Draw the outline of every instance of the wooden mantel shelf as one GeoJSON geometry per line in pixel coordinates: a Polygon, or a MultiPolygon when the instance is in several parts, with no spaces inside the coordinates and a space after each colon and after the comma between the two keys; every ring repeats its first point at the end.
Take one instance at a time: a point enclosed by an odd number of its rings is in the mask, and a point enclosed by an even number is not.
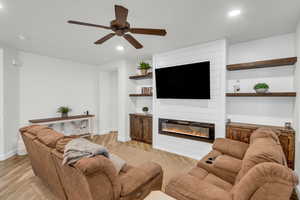
{"type": "Polygon", "coordinates": [[[63,117],[47,118],[43,119],[39,119],[29,120],[29,122],[33,124],[42,123],[46,123],[58,121],[62,121],[73,120],[79,119],[92,118],[96,116],[92,115],[75,115],[77,116],[72,116],[61,118],[63,117]]]}
{"type": "Polygon", "coordinates": [[[154,95],[150,94],[129,94],[130,97],[151,97],[154,95]]]}
{"type": "Polygon", "coordinates": [[[129,79],[139,80],[140,79],[151,79],[153,74],[152,73],[151,71],[150,73],[149,73],[145,75],[134,75],[129,77],[129,79]]]}
{"type": "Polygon", "coordinates": [[[271,93],[227,93],[226,96],[229,97],[296,97],[296,92],[275,92],[271,93]]]}
{"type": "Polygon", "coordinates": [[[243,70],[251,69],[262,68],[276,67],[294,65],[297,61],[297,57],[288,57],[290,58],[285,58],[269,60],[259,61],[254,62],[244,63],[237,64],[227,65],[227,69],[228,71],[243,70]]]}

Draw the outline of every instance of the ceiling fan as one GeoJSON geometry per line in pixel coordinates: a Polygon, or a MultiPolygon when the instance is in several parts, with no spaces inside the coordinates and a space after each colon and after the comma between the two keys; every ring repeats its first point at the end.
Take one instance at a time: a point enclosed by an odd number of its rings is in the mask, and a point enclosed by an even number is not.
{"type": "Polygon", "coordinates": [[[164,36],[167,34],[166,30],[162,29],[158,29],[138,28],[131,28],[129,23],[127,22],[128,10],[128,9],[124,7],[119,5],[115,5],[115,13],[116,19],[110,22],[110,26],[106,26],[76,21],[71,20],[67,23],[80,25],[106,29],[111,30],[114,32],[107,35],[95,42],[96,45],[101,44],[108,40],[117,35],[118,36],[123,37],[132,45],[137,49],[139,49],[143,48],[143,45],[135,39],[132,35],[128,34],[129,31],[129,33],[138,34],[142,34],[151,35],[164,36]]]}

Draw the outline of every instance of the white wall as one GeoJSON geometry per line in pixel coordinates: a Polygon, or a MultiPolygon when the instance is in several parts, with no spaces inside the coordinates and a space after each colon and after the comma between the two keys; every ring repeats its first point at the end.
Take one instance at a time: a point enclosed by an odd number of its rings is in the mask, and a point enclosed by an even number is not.
{"type": "Polygon", "coordinates": [[[1,143],[0,156],[0,160],[6,159],[16,153],[19,123],[19,68],[13,64],[12,60],[17,60],[18,54],[15,49],[5,45],[1,45],[2,47],[1,51],[0,66],[0,89],[0,100],[0,127],[0,139],[1,143]]]}
{"type": "Polygon", "coordinates": [[[129,76],[135,73],[135,66],[133,62],[124,60],[124,61],[117,62],[118,68],[118,140],[123,142],[131,140],[129,135],[130,131],[129,122],[129,114],[135,112],[135,107],[134,103],[130,97],[129,96],[130,93],[134,90],[136,86],[133,82],[129,80],[129,76]]]}
{"type": "MultiPolygon", "coordinates": [[[[208,153],[211,148],[210,144],[203,142],[167,136],[158,134],[158,122],[159,118],[186,120],[199,122],[214,123],[216,126],[216,137],[225,137],[225,107],[226,59],[226,41],[222,40],[173,51],[156,55],[153,58],[154,68],[159,68],[196,62],[209,61],[211,62],[211,100],[174,100],[157,99],[154,91],[155,96],[153,102],[153,143],[154,147],[160,149],[198,159],[208,153]]],[[[155,76],[152,83],[155,85],[155,76]]]]}
{"type": "Polygon", "coordinates": [[[56,112],[59,106],[68,106],[72,108],[71,115],[79,114],[83,114],[84,111],[89,110],[91,114],[97,114],[98,110],[98,78],[97,67],[49,57],[32,54],[30,53],[20,52],[20,58],[22,65],[20,69],[20,126],[23,126],[27,124],[29,119],[43,118],[59,116],[56,112]]]}
{"type": "MultiPolygon", "coordinates": [[[[227,97],[227,117],[236,122],[240,122],[283,126],[285,122],[293,122],[294,103],[296,99],[282,97],[278,98],[268,97],[253,98],[249,97],[227,97]]],[[[233,64],[263,60],[290,57],[296,56],[295,47],[295,34],[288,34],[279,36],[235,44],[229,47],[228,58],[228,64],[233,64]]],[[[236,80],[240,80],[241,92],[254,92],[253,87],[257,82],[266,82],[270,87],[270,92],[294,92],[294,66],[284,67],[258,69],[235,71],[227,71],[227,92],[233,92],[233,85],[236,84],[236,80]]]]}
{"type": "Polygon", "coordinates": [[[100,72],[99,75],[99,112],[98,110],[99,116],[99,133],[102,134],[106,134],[110,132],[111,131],[117,131],[118,129],[118,119],[117,115],[118,109],[117,97],[118,99],[117,86],[117,72],[115,71],[108,71],[106,72],[100,72]]]}
{"type": "Polygon", "coordinates": [[[13,65],[13,60],[18,60],[18,53],[16,49],[9,47],[5,47],[4,50],[4,95],[3,93],[4,99],[3,105],[4,107],[4,132],[5,152],[7,156],[9,156],[16,154],[18,134],[19,124],[19,116],[20,112],[19,105],[20,95],[19,97],[20,92],[19,87],[20,74],[20,70],[19,66],[13,65]]]}
{"type": "Polygon", "coordinates": [[[4,129],[3,124],[4,126],[3,119],[4,115],[3,117],[4,110],[3,112],[3,107],[4,95],[3,97],[4,92],[4,88],[3,81],[2,81],[4,77],[4,57],[4,52],[2,48],[0,48],[0,158],[1,156],[0,160],[3,160],[5,156],[4,157],[5,153],[4,146],[5,145],[4,138],[4,129]]]}
{"type": "Polygon", "coordinates": [[[117,71],[113,71],[111,74],[112,81],[111,79],[112,96],[111,100],[112,104],[111,113],[112,111],[112,116],[111,131],[118,131],[118,73],[117,71]]]}
{"type": "MultiPolygon", "coordinates": [[[[296,43],[296,49],[298,60],[296,67],[295,74],[295,87],[297,94],[294,113],[295,121],[296,127],[295,125],[296,131],[296,157],[295,155],[296,161],[296,166],[295,168],[299,175],[300,171],[300,156],[299,158],[300,152],[300,136],[299,138],[300,130],[300,87],[300,44],[300,20],[299,22],[296,34],[297,39],[295,45],[296,43]]],[[[298,186],[298,193],[300,190],[300,186],[298,186]]]]}

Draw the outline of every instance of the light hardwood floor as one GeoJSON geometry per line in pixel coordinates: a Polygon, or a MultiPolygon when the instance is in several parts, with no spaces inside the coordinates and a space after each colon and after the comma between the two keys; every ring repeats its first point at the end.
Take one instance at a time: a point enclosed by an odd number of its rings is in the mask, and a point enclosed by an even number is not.
{"type": "MultiPolygon", "coordinates": [[[[58,200],[49,190],[40,179],[33,174],[28,156],[15,156],[7,160],[0,162],[0,199],[3,200],[58,200]]],[[[119,154],[124,157],[128,156],[128,161],[134,164],[139,162],[141,157],[145,157],[141,162],[149,160],[154,161],[162,165],[164,171],[170,171],[166,176],[164,186],[168,180],[173,174],[177,174],[177,170],[184,172],[196,165],[196,161],[189,158],[154,149],[149,145],[141,142],[133,141],[122,143],[116,141],[117,133],[113,133],[107,135],[94,137],[92,140],[96,143],[106,146],[114,147],[114,153],[119,154]],[[122,155],[123,151],[125,155],[122,155]]]]}

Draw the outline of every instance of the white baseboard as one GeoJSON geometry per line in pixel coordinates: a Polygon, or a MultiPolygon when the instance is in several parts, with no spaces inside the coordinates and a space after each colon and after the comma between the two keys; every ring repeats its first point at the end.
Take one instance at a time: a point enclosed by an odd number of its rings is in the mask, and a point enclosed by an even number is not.
{"type": "Polygon", "coordinates": [[[0,161],[3,161],[17,154],[17,149],[13,149],[15,150],[12,150],[3,154],[0,154],[0,161]]]}

